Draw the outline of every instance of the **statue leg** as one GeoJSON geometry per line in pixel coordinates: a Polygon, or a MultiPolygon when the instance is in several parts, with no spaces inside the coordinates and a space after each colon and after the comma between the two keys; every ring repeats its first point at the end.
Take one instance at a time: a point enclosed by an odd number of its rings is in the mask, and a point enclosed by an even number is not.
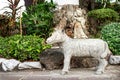
{"type": "Polygon", "coordinates": [[[108,62],[107,63],[106,59],[99,59],[99,65],[97,69],[96,74],[99,74],[97,75],[104,73],[105,67],[107,66],[108,62]]]}
{"type": "Polygon", "coordinates": [[[62,71],[62,73],[63,75],[68,73],[70,66],[71,55],[70,54],[66,55],[65,53],[64,58],[64,65],[62,71]]]}

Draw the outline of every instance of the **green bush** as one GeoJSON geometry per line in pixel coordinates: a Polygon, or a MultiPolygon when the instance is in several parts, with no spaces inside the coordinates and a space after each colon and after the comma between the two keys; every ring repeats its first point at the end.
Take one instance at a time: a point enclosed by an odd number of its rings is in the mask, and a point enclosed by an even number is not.
{"type": "Polygon", "coordinates": [[[49,34],[52,30],[52,28],[51,28],[53,24],[53,11],[55,8],[55,4],[51,3],[53,2],[47,3],[49,2],[43,2],[45,3],[40,3],[35,5],[28,8],[26,13],[23,13],[22,24],[23,22],[23,32],[24,30],[25,34],[29,35],[34,34],[41,36],[42,38],[46,38],[50,35],[49,34]]]}
{"type": "MultiPolygon", "coordinates": [[[[114,4],[116,5],[107,6],[110,8],[114,10],[119,13],[119,17],[120,16],[120,12],[119,8],[120,10],[120,5],[118,4],[114,4]]],[[[120,22],[120,17],[119,20],[120,22]]]]}
{"type": "Polygon", "coordinates": [[[39,36],[30,36],[32,35],[27,36],[15,35],[13,36],[11,36],[7,38],[8,37],[4,38],[0,38],[0,55],[5,58],[12,58],[17,59],[21,61],[30,60],[35,60],[33,61],[39,60],[39,54],[44,50],[47,48],[50,48],[50,45],[46,45],[44,42],[44,39],[43,38],[39,38],[39,36]]]}
{"type": "Polygon", "coordinates": [[[115,11],[111,9],[107,8],[108,9],[104,8],[102,9],[93,10],[89,12],[88,11],[88,15],[89,17],[93,17],[93,18],[105,21],[107,20],[108,21],[115,21],[119,19],[119,14],[115,11]]]}
{"type": "Polygon", "coordinates": [[[112,22],[118,22],[119,18],[119,14],[115,11],[111,9],[107,8],[102,8],[104,9],[99,9],[93,10],[88,12],[88,15],[89,27],[90,25],[89,30],[91,35],[97,37],[98,37],[102,34],[100,32],[103,26],[112,22]]]}
{"type": "Polygon", "coordinates": [[[110,48],[114,55],[115,54],[120,55],[120,23],[111,23],[103,27],[102,32],[101,30],[102,35],[102,39],[108,42],[108,44],[110,48]]]}

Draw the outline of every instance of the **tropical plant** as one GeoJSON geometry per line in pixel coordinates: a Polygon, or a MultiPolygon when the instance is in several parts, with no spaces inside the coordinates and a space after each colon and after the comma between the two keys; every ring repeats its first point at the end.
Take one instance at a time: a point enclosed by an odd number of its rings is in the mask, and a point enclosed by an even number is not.
{"type": "Polygon", "coordinates": [[[34,36],[36,35],[32,36],[32,35],[27,36],[15,35],[13,36],[12,36],[4,38],[0,37],[0,55],[5,58],[12,58],[22,61],[28,60],[32,60],[36,61],[39,60],[39,54],[44,50],[47,48],[50,48],[51,46],[44,43],[44,39],[43,38],[39,38],[39,36],[34,36]]]}
{"type": "Polygon", "coordinates": [[[9,6],[4,7],[7,8],[8,8],[12,11],[11,12],[7,11],[4,12],[6,15],[11,17],[11,26],[14,27],[15,27],[16,18],[17,12],[17,11],[21,9],[22,6],[18,7],[18,5],[20,1],[21,0],[6,0],[9,2],[9,6]]]}
{"type": "Polygon", "coordinates": [[[33,34],[39,35],[43,38],[46,38],[50,35],[48,34],[52,31],[52,27],[51,29],[53,22],[53,11],[55,8],[55,4],[52,3],[54,2],[47,3],[49,2],[43,2],[45,3],[40,3],[35,5],[28,8],[27,12],[23,13],[22,24],[23,22],[23,28],[24,34],[30,35],[30,34],[34,35],[33,34]]]}
{"type": "Polygon", "coordinates": [[[21,0],[7,0],[9,3],[9,5],[4,7],[3,9],[7,9],[6,8],[10,9],[10,11],[6,11],[4,12],[4,17],[3,16],[3,15],[1,15],[0,20],[0,25],[2,24],[2,26],[0,26],[1,27],[0,32],[1,30],[2,35],[0,36],[9,36],[15,34],[19,32],[18,27],[16,25],[16,21],[17,17],[16,16],[18,12],[18,10],[20,10],[22,6],[18,7],[18,5],[20,1],[21,0]],[[4,19],[3,21],[3,17],[4,19]],[[7,23],[6,21],[7,19],[7,23]],[[4,31],[3,32],[3,30],[4,30],[4,31]]]}
{"type": "Polygon", "coordinates": [[[106,25],[105,25],[102,30],[101,32],[102,34],[102,39],[106,41],[107,41],[108,44],[110,48],[113,53],[113,54],[118,55],[120,55],[120,23],[111,23],[106,25]]]}
{"type": "Polygon", "coordinates": [[[0,15],[0,35],[4,37],[8,35],[9,35],[7,29],[8,31],[9,25],[8,26],[9,23],[9,19],[10,21],[9,17],[8,17],[4,15],[0,15]]]}

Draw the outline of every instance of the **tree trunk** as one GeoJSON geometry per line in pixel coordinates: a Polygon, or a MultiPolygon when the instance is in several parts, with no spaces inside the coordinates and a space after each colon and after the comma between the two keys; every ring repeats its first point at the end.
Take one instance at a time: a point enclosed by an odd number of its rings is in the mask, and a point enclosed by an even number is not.
{"type": "Polygon", "coordinates": [[[95,9],[95,0],[91,0],[91,10],[95,9]]]}
{"type": "Polygon", "coordinates": [[[79,7],[82,8],[83,8],[82,4],[83,6],[83,0],[79,0],[79,7]]]}
{"type": "Polygon", "coordinates": [[[95,0],[79,0],[79,7],[83,9],[84,8],[89,10],[93,10],[95,7],[95,0]]]}
{"type": "Polygon", "coordinates": [[[30,6],[31,5],[32,5],[33,0],[24,0],[25,2],[25,4],[26,8],[30,6]]]}
{"type": "Polygon", "coordinates": [[[25,6],[28,7],[32,5],[36,5],[38,3],[42,3],[46,0],[24,0],[25,2],[25,6]]]}

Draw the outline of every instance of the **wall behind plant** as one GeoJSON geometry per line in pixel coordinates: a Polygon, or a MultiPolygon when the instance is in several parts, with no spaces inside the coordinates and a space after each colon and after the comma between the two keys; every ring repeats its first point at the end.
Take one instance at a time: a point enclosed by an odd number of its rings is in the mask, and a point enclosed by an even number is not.
{"type": "MultiPolygon", "coordinates": [[[[53,2],[57,3],[59,5],[71,4],[75,5],[79,5],[79,0],[53,0],[53,2]]],[[[52,0],[44,0],[50,2],[52,0]]]]}

